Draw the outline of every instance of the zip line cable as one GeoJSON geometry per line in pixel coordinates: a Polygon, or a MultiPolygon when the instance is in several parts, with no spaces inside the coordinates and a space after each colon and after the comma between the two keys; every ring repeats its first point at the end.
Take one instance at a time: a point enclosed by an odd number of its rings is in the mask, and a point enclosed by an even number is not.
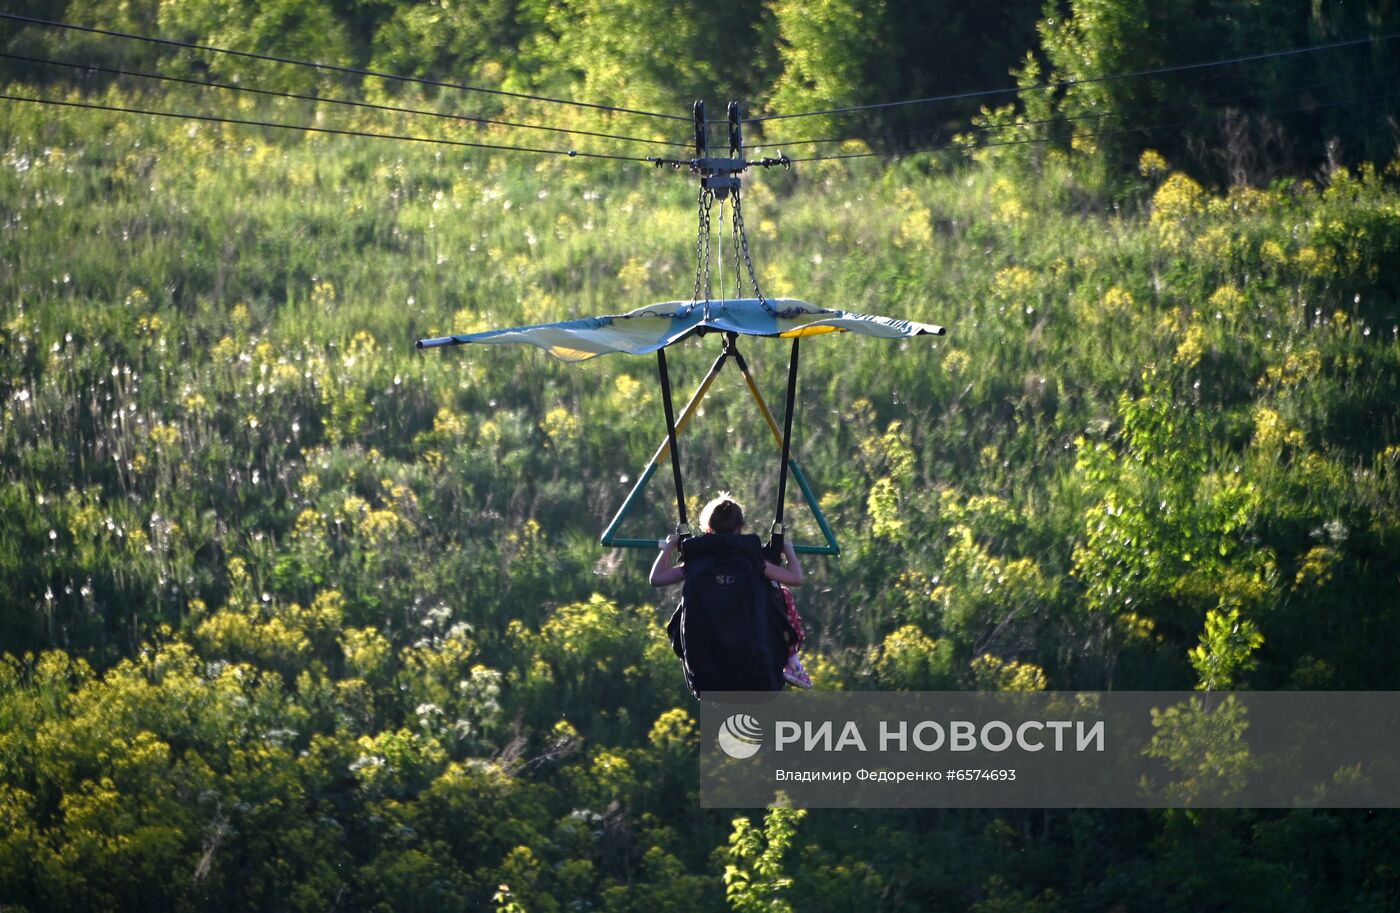
{"type": "Polygon", "coordinates": [[[0,11],[0,18],[33,25],[77,31],[198,51],[204,51],[264,61],[318,69],[364,77],[370,77],[414,84],[557,104],[588,109],[690,122],[691,118],[686,116],[648,111],[461,84],[326,63],[306,61],[253,52],[229,49],[151,36],[147,36],[26,16],[0,11]]]}
{"type": "MultiPolygon", "coordinates": [[[[2,100],[162,117],[329,134],[560,156],[655,163],[653,158],[581,151],[462,141],[401,134],[389,134],[284,123],[0,94],[2,100]]],[[[344,99],[322,97],[6,53],[0,52],[1,58],[255,94],[503,126],[671,146],[689,146],[685,143],[513,122],[344,99]]],[[[0,18],[180,47],[368,76],[616,112],[688,120],[680,116],[488,89],[200,45],[64,23],[0,12],[0,18]]],[[[1395,34],[1227,59],[1012,89],[995,90],[796,114],[748,118],[745,123],[828,114],[853,113],[858,111],[1015,92],[1031,91],[1236,64],[1391,40],[1400,36],[1395,34]]],[[[937,153],[1053,141],[1057,138],[1028,138],[969,146],[947,145],[887,151],[811,156],[786,160],[790,163],[886,156],[924,152],[937,153]]],[[[1123,116],[1113,112],[971,127],[975,133],[1068,121],[1100,119],[1123,116]]],[[[1111,131],[1070,134],[1069,140],[1178,128],[1212,122],[1215,118],[1160,125],[1142,125],[1111,131]]],[[[811,145],[835,142],[885,140],[938,132],[933,129],[874,137],[833,137],[792,142],[785,145],[811,145]]],[[[1397,93],[1262,113],[1284,115],[1394,97],[1397,93]]],[[[1285,89],[1291,92],[1384,77],[1384,73],[1285,89]]],[[[1213,100],[1211,104],[1262,94],[1254,93],[1213,100]]]]}
{"type": "MultiPolygon", "coordinates": [[[[857,135],[785,142],[765,140],[761,143],[754,143],[755,148],[775,147],[784,149],[800,146],[850,142],[854,141],[867,143],[940,133],[944,131],[945,127],[928,128],[928,129],[881,135],[857,135]]],[[[1014,122],[1009,124],[972,126],[961,132],[982,132],[1011,129],[1021,127],[1084,120],[1091,120],[1120,117],[1118,112],[1099,112],[1099,113],[1047,118],[1014,122]]]]}
{"type": "MultiPolygon", "coordinates": [[[[1117,130],[1072,134],[1067,137],[1042,137],[1000,141],[968,146],[956,145],[946,145],[910,149],[802,157],[789,159],[790,164],[809,162],[902,155],[920,153],[973,152],[981,149],[1005,146],[1046,143],[1058,141],[1127,135],[1169,129],[1178,129],[1215,122],[1222,118],[1215,117],[1165,124],[1131,126],[1117,130]]],[[[1324,109],[1400,97],[1400,92],[1392,92],[1379,95],[1346,99],[1323,104],[1303,106],[1272,112],[1260,112],[1278,116],[1312,112],[1324,109]]]]}
{"type": "Polygon", "coordinates": [[[1211,68],[1312,53],[1376,42],[1385,42],[1400,37],[1400,32],[1369,37],[1306,47],[1289,49],[1196,63],[1170,66],[1132,72],[1042,83],[1027,87],[1012,87],[952,94],[940,96],[788,114],[775,114],[745,119],[746,124],[803,117],[849,114],[866,111],[1025,92],[1051,90],[1076,86],[1211,68]]]}
{"type": "MultiPolygon", "coordinates": [[[[760,144],[755,144],[755,148],[769,147],[788,148],[799,146],[858,141],[867,143],[885,140],[893,140],[942,132],[944,127],[873,136],[867,135],[855,135],[786,142],[765,140],[760,144]]],[[[1121,117],[1119,112],[1100,112],[1098,113],[1015,121],[1007,124],[974,125],[961,132],[985,132],[1058,123],[1121,117]]],[[[1391,71],[1386,73],[1374,73],[1342,79],[1285,87],[1272,94],[1280,95],[1298,93],[1368,80],[1394,79],[1400,72],[1391,71]]],[[[1214,106],[1246,98],[1257,98],[1263,96],[1263,92],[1230,95],[1206,100],[1200,106],[1205,107],[1214,106]]]]}
{"type": "MultiPolygon", "coordinates": [[[[0,93],[0,100],[73,108],[247,126],[292,130],[332,135],[416,142],[459,147],[630,162],[656,165],[654,158],[570,150],[483,143],[400,134],[389,134],[207,115],[185,112],[161,111],[84,102],[28,97],[0,93]]],[[[972,146],[946,145],[897,150],[812,156],[786,159],[787,164],[925,153],[974,152],[980,149],[1124,135],[1195,126],[1220,120],[1219,116],[1167,124],[1139,125],[1116,130],[1071,134],[1067,137],[1042,137],[990,142],[972,146]]],[[[1400,96],[1400,92],[1396,92],[1262,113],[1281,116],[1388,99],[1400,96]]],[[[1113,112],[1092,117],[1122,116],[1113,112]]]]}
{"type": "MultiPolygon", "coordinates": [[[[516,98],[617,113],[690,121],[685,116],[500,90],[231,49],[66,23],[0,11],[0,19],[125,39],[374,78],[516,98]]],[[[811,116],[850,114],[864,111],[1023,92],[1038,91],[1240,64],[1389,41],[1400,36],[1400,32],[1332,43],[1124,73],[1038,84],[1030,87],[1012,87],[809,112],[767,115],[743,120],[749,124],[811,116]]],[[[535,125],[332,98],[324,98],[96,66],[0,53],[0,57],[223,89],[397,112],[441,117],[504,126],[672,146],[684,146],[689,144],[605,133],[535,125]]],[[[563,155],[571,154],[572,150],[542,150],[525,147],[499,147],[563,155]]],[[[785,144],[806,145],[847,140],[833,137],[785,144]]],[[[928,129],[879,138],[893,138],[937,132],[928,129]]],[[[167,114],[133,109],[130,113],[167,114]]],[[[14,100],[39,100],[5,96],[14,100]]],[[[289,128],[293,125],[261,124],[289,128]]]]}
{"type": "Polygon", "coordinates": [[[361,131],[206,115],[186,112],[173,112],[115,106],[93,103],[18,96],[0,93],[1,100],[179,119],[310,132],[333,135],[428,143],[432,144],[503,151],[514,151],[557,156],[591,158],[652,164],[648,158],[603,153],[484,143],[398,134],[373,133],[361,131]]]}
{"type": "MultiPolygon", "coordinates": [[[[0,100],[82,109],[247,126],[281,129],[341,136],[381,139],[503,151],[655,164],[652,158],[582,151],[483,143],[400,134],[389,134],[179,112],[150,110],[92,103],[28,97],[0,93],[0,100]]],[[[787,159],[788,164],[924,153],[974,152],[980,149],[1116,136],[1195,126],[1221,120],[1218,116],[1168,124],[1138,125],[1117,130],[1071,134],[1067,137],[1039,137],[991,142],[971,146],[947,145],[900,150],[824,155],[787,159]]],[[[1378,95],[1338,100],[1333,102],[1263,113],[1282,116],[1400,97],[1400,91],[1378,95]]],[[[1111,113],[1096,116],[1120,116],[1111,113]]]]}
{"type": "MultiPolygon", "coordinates": [[[[1142,132],[1151,132],[1168,129],[1179,129],[1219,121],[1219,117],[1154,125],[1140,125],[1114,130],[1071,134],[1066,137],[1051,137],[1029,138],[992,142],[969,146],[949,145],[911,149],[808,157],[790,160],[791,163],[902,155],[920,153],[975,152],[981,149],[1007,146],[1049,143],[1058,141],[1130,135],[1142,132]]],[[[1301,107],[1271,113],[1276,116],[1309,113],[1317,110],[1400,97],[1400,92],[1311,106],[1301,107]]]]}
{"type": "Polygon", "coordinates": [[[150,73],[103,66],[19,55],[0,51],[0,58],[111,74],[178,83],[187,85],[290,99],[433,117],[451,120],[585,136],[676,147],[689,147],[688,143],[514,122],[469,115],[461,115],[421,109],[266,89],[180,77],[166,74],[150,73]]]}

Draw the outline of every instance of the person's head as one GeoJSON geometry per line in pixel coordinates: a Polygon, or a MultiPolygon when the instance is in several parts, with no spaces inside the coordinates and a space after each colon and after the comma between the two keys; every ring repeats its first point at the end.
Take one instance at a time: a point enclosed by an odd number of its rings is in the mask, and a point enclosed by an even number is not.
{"type": "Polygon", "coordinates": [[[744,525],[743,508],[726,492],[722,492],[705,505],[700,514],[699,520],[702,530],[707,533],[735,534],[740,532],[744,525]]]}

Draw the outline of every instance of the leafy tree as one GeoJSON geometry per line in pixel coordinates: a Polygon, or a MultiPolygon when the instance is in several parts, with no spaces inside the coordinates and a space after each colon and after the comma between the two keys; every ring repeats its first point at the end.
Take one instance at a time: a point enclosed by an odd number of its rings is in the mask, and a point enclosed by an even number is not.
{"type": "MultiPolygon", "coordinates": [[[[761,64],[762,6],[730,2],[708,4],[691,2],[664,7],[643,2],[604,2],[600,0],[574,0],[549,6],[543,16],[544,28],[527,43],[527,56],[540,61],[540,84],[575,87],[578,98],[687,117],[694,98],[710,100],[709,118],[722,118],[724,102],[746,98],[755,88],[753,74],[761,64]]],[[[632,120],[630,131],[654,134],[662,125],[632,120]]],[[[691,130],[673,124],[668,135],[691,139],[691,130]]]]}
{"type": "Polygon", "coordinates": [[[783,896],[792,883],[792,879],[784,874],[783,859],[795,839],[797,825],[806,815],[805,811],[774,805],[766,812],[762,827],[756,829],[745,816],[734,819],[733,828],[725,855],[729,862],[725,865],[724,878],[728,902],[735,913],[791,913],[792,907],[783,896]]]}
{"type": "Polygon", "coordinates": [[[1212,609],[1207,613],[1205,630],[1201,636],[1201,643],[1190,651],[1191,662],[1199,677],[1197,688],[1201,690],[1228,690],[1237,684],[1238,676],[1257,665],[1251,654],[1263,644],[1263,638],[1255,625],[1240,616],[1239,608],[1231,608],[1226,614],[1212,609]]]}
{"type": "MultiPolygon", "coordinates": [[[[373,52],[371,68],[389,72],[455,82],[499,84],[508,79],[529,79],[529,73],[517,73],[517,48],[543,26],[537,7],[514,0],[492,0],[483,3],[447,4],[426,1],[388,6],[389,16],[372,31],[373,52]]],[[[492,110],[498,103],[477,94],[464,103],[470,110],[492,110]]]]}
{"type": "Polygon", "coordinates": [[[1178,634],[1212,608],[1254,610],[1270,604],[1276,576],[1274,555],[1250,542],[1247,533],[1259,515],[1258,488],[1235,472],[1213,471],[1199,415],[1176,407],[1161,383],[1149,375],[1141,397],[1121,396],[1117,409],[1124,425],[1117,436],[1121,449],[1081,440],[1076,469],[1096,500],[1084,514],[1084,538],[1074,552],[1074,574],[1084,587],[1087,610],[1098,613],[1131,643],[1158,626],[1178,634]]]}
{"type": "MultiPolygon", "coordinates": [[[[248,0],[179,0],[160,4],[158,27],[165,36],[220,47],[342,66],[352,64],[350,34],[331,6],[322,0],[275,0],[255,3],[248,0]]],[[[334,83],[332,75],[304,67],[215,54],[194,65],[226,81],[232,79],[255,87],[304,92],[334,83]]]]}
{"type": "MultiPolygon", "coordinates": [[[[115,41],[109,38],[79,31],[7,22],[0,26],[0,48],[23,56],[131,68],[151,57],[150,49],[135,42],[115,41]]],[[[138,34],[153,34],[156,30],[160,0],[21,0],[6,8],[11,13],[47,20],[138,34]]],[[[27,62],[0,60],[0,74],[30,82],[86,83],[88,87],[100,86],[107,78],[66,67],[46,66],[27,62]]]]}
{"type": "Polygon", "coordinates": [[[1072,133],[1083,137],[1072,141],[1075,148],[1092,153],[1101,149],[1108,153],[1120,147],[1120,141],[1110,137],[1136,112],[1146,107],[1144,82],[1137,80],[1105,80],[1101,78],[1161,66],[1161,45],[1150,32],[1149,4],[1143,0],[1071,0],[1068,15],[1062,14],[1058,3],[1051,0],[1039,25],[1042,49],[1050,64],[1049,82],[1071,82],[1058,106],[1061,114],[1070,122],[1072,133]]]}
{"type": "MultiPolygon", "coordinates": [[[[890,23],[883,0],[875,4],[836,0],[824,0],[816,4],[779,0],[774,6],[783,70],[774,85],[770,103],[776,113],[793,114],[855,105],[867,100],[866,93],[891,84],[890,23]]],[[[783,136],[801,139],[827,137],[849,128],[850,121],[826,116],[804,117],[784,125],[783,136]]]]}

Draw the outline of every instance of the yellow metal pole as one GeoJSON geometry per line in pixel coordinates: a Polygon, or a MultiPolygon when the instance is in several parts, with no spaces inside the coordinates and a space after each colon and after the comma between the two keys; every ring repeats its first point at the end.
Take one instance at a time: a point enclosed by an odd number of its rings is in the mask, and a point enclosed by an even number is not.
{"type": "Polygon", "coordinates": [[[782,433],[766,402],[762,396],[755,381],[745,366],[741,365],[741,370],[751,393],[756,401],[764,418],[772,433],[777,444],[782,447],[782,433]]]}
{"type": "MultiPolygon", "coordinates": [[[[683,409],[675,424],[675,432],[678,437],[687,426],[697,409],[699,404],[716,378],[723,363],[722,359],[714,364],[709,372],[683,409]]],[[[661,461],[668,457],[670,450],[670,444],[668,439],[664,440],[643,471],[657,467],[661,461]]]]}

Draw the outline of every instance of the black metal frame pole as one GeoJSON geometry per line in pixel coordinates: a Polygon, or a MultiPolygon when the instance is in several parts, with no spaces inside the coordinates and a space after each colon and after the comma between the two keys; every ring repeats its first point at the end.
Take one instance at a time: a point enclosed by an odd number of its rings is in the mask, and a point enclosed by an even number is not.
{"type": "Polygon", "coordinates": [[[799,359],[799,348],[800,338],[793,338],[788,375],[781,462],[777,506],[773,532],[775,541],[780,545],[784,534],[783,524],[786,488],[791,447],[791,434],[795,405],[799,359]]]}
{"type": "Polygon", "coordinates": [[[696,100],[693,105],[692,113],[695,130],[695,150],[697,158],[702,159],[708,155],[708,129],[706,121],[706,112],[704,100],[696,100]]]}
{"type": "Polygon", "coordinates": [[[677,503],[679,521],[677,527],[678,535],[684,536],[689,534],[689,528],[677,437],[675,427],[671,388],[665,353],[665,348],[657,349],[658,371],[662,389],[667,431],[677,503]]]}

